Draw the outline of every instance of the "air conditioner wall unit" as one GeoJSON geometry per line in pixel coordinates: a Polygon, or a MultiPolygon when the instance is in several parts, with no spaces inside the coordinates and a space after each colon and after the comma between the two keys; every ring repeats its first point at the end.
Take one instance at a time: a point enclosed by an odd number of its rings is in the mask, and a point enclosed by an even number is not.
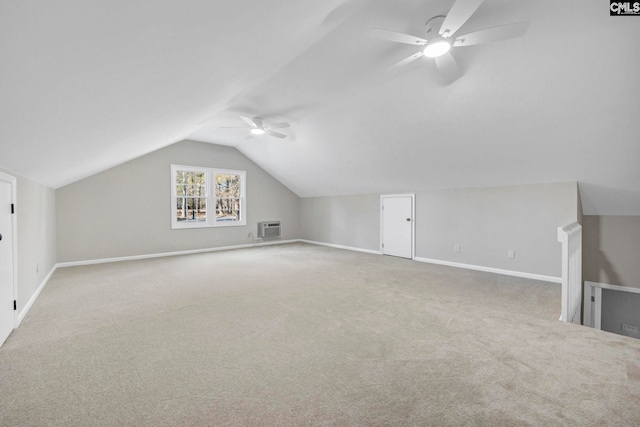
{"type": "Polygon", "coordinates": [[[258,222],[258,238],[265,239],[276,239],[281,237],[281,225],[280,221],[266,221],[262,222],[258,222]]]}

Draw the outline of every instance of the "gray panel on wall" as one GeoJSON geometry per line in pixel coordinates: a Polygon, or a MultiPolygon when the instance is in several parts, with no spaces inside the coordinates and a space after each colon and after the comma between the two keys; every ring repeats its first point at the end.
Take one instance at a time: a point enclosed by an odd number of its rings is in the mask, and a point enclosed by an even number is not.
{"type": "Polygon", "coordinates": [[[416,194],[416,256],[431,259],[555,277],[561,277],[561,246],[557,241],[557,228],[577,221],[577,183],[561,183],[482,188],[425,191],[416,194]],[[507,258],[509,249],[515,251],[515,258],[507,258]],[[454,245],[460,245],[460,252],[454,252],[454,245]]]}
{"type": "MultiPolygon", "coordinates": [[[[437,190],[416,192],[416,257],[449,262],[555,277],[561,277],[561,245],[557,241],[557,228],[578,221],[578,191],[576,182],[561,183],[482,188],[437,190]],[[515,250],[515,258],[507,258],[508,250],[515,250]],[[454,252],[454,245],[460,245],[460,252],[454,252]]],[[[380,194],[301,198],[301,232],[304,239],[371,250],[379,250],[380,230],[380,194]]]]}
{"type": "Polygon", "coordinates": [[[640,216],[583,216],[583,270],[584,280],[601,283],[640,288],[640,230],[640,216]]]}
{"type": "Polygon", "coordinates": [[[601,329],[605,331],[636,338],[640,338],[640,294],[608,289],[603,289],[602,294],[601,323],[601,329]]]}
{"type": "Polygon", "coordinates": [[[66,262],[151,254],[253,243],[247,233],[255,235],[257,222],[267,220],[282,220],[282,240],[299,238],[299,197],[234,148],[192,141],[182,141],[56,190],[57,204],[58,262],[66,262]],[[171,176],[170,164],[177,164],[240,170],[247,171],[247,226],[171,230],[170,207],[171,176]]]}
{"type": "Polygon", "coordinates": [[[363,195],[302,198],[300,208],[302,238],[314,241],[352,247],[354,248],[378,251],[380,239],[380,196],[376,194],[363,195]]]}

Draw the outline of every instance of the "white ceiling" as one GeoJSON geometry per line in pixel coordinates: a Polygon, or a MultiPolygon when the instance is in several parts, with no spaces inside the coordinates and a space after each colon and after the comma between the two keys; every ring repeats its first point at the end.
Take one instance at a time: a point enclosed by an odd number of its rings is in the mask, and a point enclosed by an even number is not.
{"type": "Polygon", "coordinates": [[[223,1],[192,0],[170,1],[0,1],[0,166],[56,188],[186,138],[234,146],[301,196],[405,192],[431,189],[579,181],[585,214],[640,214],[640,128],[636,125],[640,103],[640,17],[610,17],[606,1],[520,1],[486,0],[460,33],[527,19],[531,24],[525,37],[487,45],[459,48],[453,52],[465,74],[449,86],[440,85],[432,63],[424,57],[399,70],[389,71],[385,68],[417,51],[416,47],[394,44],[367,36],[368,29],[379,27],[422,36],[424,23],[433,16],[447,12],[454,0],[245,0],[223,1]],[[282,140],[266,136],[246,140],[247,131],[219,127],[244,125],[238,114],[292,122],[289,138],[282,140]]]}

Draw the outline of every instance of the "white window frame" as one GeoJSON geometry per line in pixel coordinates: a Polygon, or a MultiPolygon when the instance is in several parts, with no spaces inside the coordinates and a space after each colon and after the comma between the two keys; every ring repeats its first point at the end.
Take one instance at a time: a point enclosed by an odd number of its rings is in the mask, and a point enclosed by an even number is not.
{"type": "Polygon", "coordinates": [[[216,227],[246,226],[246,171],[222,169],[171,164],[171,225],[172,229],[186,229],[216,227]],[[198,172],[206,174],[207,194],[206,200],[207,206],[207,220],[202,222],[198,222],[178,221],[176,207],[178,198],[176,188],[176,173],[179,171],[198,172]],[[217,221],[216,210],[215,176],[218,174],[232,174],[240,176],[240,219],[237,221],[217,221]]]}

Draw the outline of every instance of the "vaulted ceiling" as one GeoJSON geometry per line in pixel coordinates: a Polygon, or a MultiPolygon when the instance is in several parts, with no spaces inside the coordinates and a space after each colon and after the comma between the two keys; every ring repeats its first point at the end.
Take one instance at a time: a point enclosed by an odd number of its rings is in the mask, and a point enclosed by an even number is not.
{"type": "Polygon", "coordinates": [[[424,24],[430,17],[447,13],[454,0],[245,0],[223,1],[194,0],[80,1],[0,1],[0,167],[56,188],[186,138],[234,146],[302,197],[574,181],[579,182],[585,214],[640,214],[640,129],[636,123],[640,106],[640,16],[610,17],[607,2],[578,0],[558,1],[486,0],[462,29],[463,33],[516,21],[531,21],[524,37],[485,45],[457,48],[453,53],[464,73],[461,78],[446,86],[441,84],[431,59],[421,58],[402,68],[389,70],[389,66],[417,51],[415,46],[395,44],[368,36],[369,29],[377,27],[424,36],[424,24]],[[238,114],[292,123],[285,139],[263,136],[247,139],[248,131],[221,127],[243,125],[238,114]]]}

